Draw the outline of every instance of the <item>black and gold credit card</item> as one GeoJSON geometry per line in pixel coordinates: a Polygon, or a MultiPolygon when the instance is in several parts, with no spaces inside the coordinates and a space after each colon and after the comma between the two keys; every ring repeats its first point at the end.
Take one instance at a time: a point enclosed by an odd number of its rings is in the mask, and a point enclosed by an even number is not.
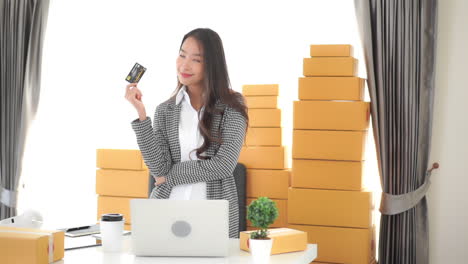
{"type": "Polygon", "coordinates": [[[138,63],[135,63],[135,64],[126,78],[126,82],[127,81],[130,83],[138,83],[141,78],[145,72],[146,70],[147,69],[138,63]]]}

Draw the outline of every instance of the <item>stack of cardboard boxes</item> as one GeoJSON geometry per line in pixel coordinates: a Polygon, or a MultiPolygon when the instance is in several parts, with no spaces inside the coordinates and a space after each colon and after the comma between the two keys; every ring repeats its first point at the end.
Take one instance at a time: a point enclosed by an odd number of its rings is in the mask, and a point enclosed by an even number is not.
{"type": "Polygon", "coordinates": [[[99,149],[97,150],[96,191],[98,195],[98,208],[97,217],[99,221],[102,214],[111,213],[119,213],[124,215],[125,221],[125,230],[131,230],[130,200],[136,198],[148,198],[149,171],[143,161],[140,150],[99,149]]]}
{"type": "Polygon", "coordinates": [[[303,73],[305,77],[299,79],[299,101],[294,102],[292,169],[291,186],[288,198],[288,227],[308,232],[308,242],[318,244],[318,256],[316,260],[322,263],[332,263],[369,264],[374,260],[374,244],[372,222],[372,198],[370,192],[363,191],[363,164],[366,135],[369,123],[370,104],[363,101],[363,92],[364,80],[357,77],[357,60],[352,57],[352,47],[348,45],[311,45],[311,58],[304,58],[303,73]]]}
{"type": "MultiPolygon", "coordinates": [[[[241,151],[239,161],[247,167],[247,206],[255,199],[262,196],[266,196],[275,202],[279,210],[279,217],[270,227],[287,227],[287,201],[290,175],[290,171],[286,169],[287,165],[286,161],[285,148],[282,144],[281,111],[278,107],[279,86],[275,84],[271,85],[243,85],[243,93],[248,107],[249,125],[244,146],[241,151]]],[[[255,229],[248,220],[247,225],[249,230],[255,229]]]]}

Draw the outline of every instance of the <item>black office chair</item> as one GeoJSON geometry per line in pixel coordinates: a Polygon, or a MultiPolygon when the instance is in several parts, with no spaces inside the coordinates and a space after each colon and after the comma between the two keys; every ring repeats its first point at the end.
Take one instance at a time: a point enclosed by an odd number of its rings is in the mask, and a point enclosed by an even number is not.
{"type": "Polygon", "coordinates": [[[150,172],[148,170],[149,175],[149,179],[148,194],[148,198],[149,198],[153,189],[155,185],[155,181],[154,177],[152,177],[150,172]]]}
{"type": "Polygon", "coordinates": [[[243,163],[238,163],[235,168],[234,172],[234,176],[238,194],[239,206],[239,231],[246,231],[246,195],[246,174],[247,174],[245,165],[241,164],[243,163]]]}
{"type": "MultiPolygon", "coordinates": [[[[234,172],[234,176],[238,194],[239,206],[239,231],[246,231],[246,168],[242,163],[238,163],[235,168],[234,172]]],[[[155,181],[153,177],[149,174],[148,198],[149,197],[154,186],[155,181]]]]}

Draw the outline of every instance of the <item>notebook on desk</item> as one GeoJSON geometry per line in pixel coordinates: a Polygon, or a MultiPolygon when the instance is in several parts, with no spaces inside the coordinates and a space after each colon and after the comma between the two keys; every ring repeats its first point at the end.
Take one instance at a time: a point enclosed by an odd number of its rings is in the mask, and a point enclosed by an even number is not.
{"type": "Polygon", "coordinates": [[[65,236],[72,237],[76,237],[85,236],[89,235],[96,234],[100,233],[100,228],[99,224],[95,224],[93,225],[76,227],[61,229],[61,230],[65,231],[65,236]]]}
{"type": "Polygon", "coordinates": [[[229,219],[228,201],[224,200],[177,200],[155,199],[132,199],[130,202],[131,209],[132,229],[132,249],[134,254],[138,256],[227,256],[229,249],[229,219]]]}

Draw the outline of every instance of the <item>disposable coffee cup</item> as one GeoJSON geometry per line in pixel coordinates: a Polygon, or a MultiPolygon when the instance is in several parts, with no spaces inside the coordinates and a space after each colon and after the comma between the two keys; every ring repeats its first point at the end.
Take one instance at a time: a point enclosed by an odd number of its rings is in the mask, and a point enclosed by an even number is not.
{"type": "Polygon", "coordinates": [[[122,250],[122,249],[124,222],[125,221],[122,214],[102,214],[100,224],[101,240],[103,251],[110,252],[118,252],[122,250]]]}

